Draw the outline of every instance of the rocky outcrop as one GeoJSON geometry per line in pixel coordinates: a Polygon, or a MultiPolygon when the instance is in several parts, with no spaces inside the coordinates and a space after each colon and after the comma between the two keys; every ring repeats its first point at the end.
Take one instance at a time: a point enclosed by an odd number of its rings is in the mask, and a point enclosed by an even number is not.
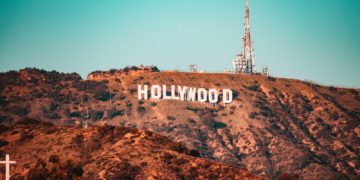
{"type": "Polygon", "coordinates": [[[108,71],[95,71],[90,73],[87,78],[89,80],[98,80],[112,78],[118,78],[122,76],[131,75],[138,75],[143,73],[156,72],[160,72],[158,68],[155,66],[128,66],[130,67],[126,67],[123,69],[112,69],[108,71]]]}

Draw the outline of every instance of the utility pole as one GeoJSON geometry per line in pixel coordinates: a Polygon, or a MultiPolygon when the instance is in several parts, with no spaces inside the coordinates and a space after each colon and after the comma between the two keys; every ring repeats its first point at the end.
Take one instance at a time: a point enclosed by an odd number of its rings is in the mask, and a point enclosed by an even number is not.
{"type": "Polygon", "coordinates": [[[86,103],[85,105],[84,97],[84,95],[82,99],[83,101],[82,102],[84,107],[86,108],[86,115],[83,117],[86,118],[82,120],[82,127],[86,129],[87,127],[88,129],[88,121],[89,115],[88,104],[86,103]]]}

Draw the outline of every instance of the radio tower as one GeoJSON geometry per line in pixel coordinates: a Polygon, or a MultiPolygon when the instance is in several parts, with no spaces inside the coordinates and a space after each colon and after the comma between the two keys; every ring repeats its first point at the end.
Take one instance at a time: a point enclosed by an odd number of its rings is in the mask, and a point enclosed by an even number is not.
{"type": "Polygon", "coordinates": [[[243,43],[243,48],[240,53],[240,54],[237,55],[233,61],[234,72],[237,73],[242,73],[251,74],[256,72],[255,65],[254,54],[254,50],[252,46],[253,43],[251,39],[250,26],[250,15],[249,4],[249,0],[246,0],[246,5],[245,24],[244,22],[245,28],[245,33],[243,39],[242,37],[243,43]]]}

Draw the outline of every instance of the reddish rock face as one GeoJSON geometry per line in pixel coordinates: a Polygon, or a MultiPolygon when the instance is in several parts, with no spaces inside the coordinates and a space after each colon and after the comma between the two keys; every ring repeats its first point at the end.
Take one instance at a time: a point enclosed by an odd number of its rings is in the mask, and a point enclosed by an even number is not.
{"type": "Polygon", "coordinates": [[[280,78],[270,78],[254,75],[244,75],[140,71],[133,70],[128,72],[116,71],[90,73],[89,80],[82,80],[73,75],[42,71],[31,69],[27,69],[19,72],[1,73],[0,78],[0,106],[0,119],[2,124],[9,125],[14,123],[25,117],[31,117],[61,125],[65,124],[79,126],[85,118],[90,126],[108,124],[119,126],[135,127],[141,130],[149,130],[185,144],[188,148],[198,150],[201,157],[232,165],[245,167],[252,173],[270,178],[289,177],[296,177],[308,179],[326,176],[333,179],[358,177],[360,172],[359,150],[360,140],[360,90],[322,86],[302,81],[280,78]],[[229,88],[233,90],[234,99],[232,103],[226,106],[192,102],[168,100],[146,100],[138,101],[137,96],[137,84],[144,84],[148,85],[159,84],[169,85],[174,84],[191,87],[202,87],[220,89],[229,88]],[[33,74],[29,80],[29,74],[33,74]]]}
{"type": "MultiPolygon", "coordinates": [[[[199,152],[195,150],[190,150],[180,143],[174,142],[163,136],[147,131],[142,131],[132,128],[108,126],[96,127],[92,127],[84,129],[76,127],[55,126],[49,123],[43,123],[34,119],[24,119],[0,134],[1,142],[8,142],[0,147],[1,157],[2,159],[5,152],[11,155],[12,159],[16,159],[17,164],[11,169],[12,179],[120,179],[168,179],[192,179],[196,178],[211,179],[264,179],[252,175],[245,169],[208,160],[199,157],[199,152]]],[[[0,176],[4,180],[2,172],[0,176]]]]}

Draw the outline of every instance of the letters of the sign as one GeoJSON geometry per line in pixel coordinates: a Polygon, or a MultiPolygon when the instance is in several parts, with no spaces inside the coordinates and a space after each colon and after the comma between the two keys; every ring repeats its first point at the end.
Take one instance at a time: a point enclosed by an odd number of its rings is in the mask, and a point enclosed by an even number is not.
{"type": "MultiPolygon", "coordinates": [[[[219,94],[217,89],[210,89],[208,90],[204,88],[196,88],[192,87],[180,86],[171,85],[169,92],[166,85],[152,85],[150,88],[150,97],[149,94],[149,85],[142,85],[138,84],[138,100],[146,100],[150,98],[155,100],[160,99],[172,100],[191,101],[195,102],[196,101],[203,103],[208,102],[214,104],[219,102],[219,94]],[[169,93],[167,93],[170,92],[170,96],[169,93]]],[[[222,102],[225,104],[230,104],[233,100],[233,93],[231,89],[222,89],[222,102]]]]}

